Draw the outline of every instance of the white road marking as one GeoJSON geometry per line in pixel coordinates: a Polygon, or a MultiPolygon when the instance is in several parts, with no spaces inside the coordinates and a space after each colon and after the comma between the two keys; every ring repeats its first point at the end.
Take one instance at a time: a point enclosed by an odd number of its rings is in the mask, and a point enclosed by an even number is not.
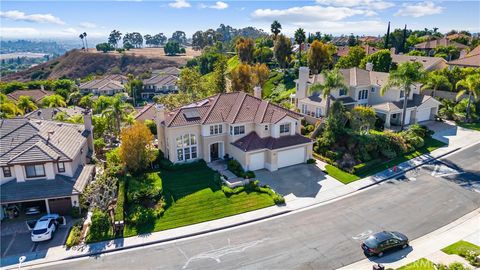
{"type": "Polygon", "coordinates": [[[368,230],[352,237],[353,239],[359,241],[357,240],[362,240],[368,238],[373,232],[372,230],[368,230]]]}
{"type": "Polygon", "coordinates": [[[218,249],[205,252],[196,255],[188,258],[184,252],[179,249],[182,253],[187,258],[187,262],[185,264],[181,269],[186,269],[190,263],[195,260],[210,259],[215,261],[219,264],[221,262],[220,258],[223,256],[234,253],[238,253],[243,252],[247,249],[255,246],[269,239],[270,238],[263,238],[265,239],[245,243],[236,245],[231,245],[230,243],[226,246],[218,249]]]}

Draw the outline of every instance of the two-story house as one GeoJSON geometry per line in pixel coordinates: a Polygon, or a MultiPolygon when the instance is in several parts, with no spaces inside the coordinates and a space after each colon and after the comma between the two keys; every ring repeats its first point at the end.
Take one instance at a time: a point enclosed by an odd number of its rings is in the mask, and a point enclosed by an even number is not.
{"type": "Polygon", "coordinates": [[[108,75],[108,76],[83,83],[79,85],[80,90],[83,94],[87,94],[91,93],[96,96],[104,95],[108,96],[112,96],[118,93],[125,92],[125,88],[124,84],[127,83],[127,77],[120,75],[108,75]]]}
{"type": "Polygon", "coordinates": [[[162,74],[155,74],[150,78],[143,80],[143,84],[144,88],[141,94],[142,98],[147,100],[152,99],[154,95],[172,93],[178,92],[177,82],[179,77],[173,75],[160,73],[162,74]]]}
{"type": "Polygon", "coordinates": [[[93,130],[91,114],[86,112],[84,116],[84,125],[34,119],[6,119],[0,120],[1,133],[0,138],[1,151],[0,156],[0,198],[2,217],[6,208],[11,204],[18,205],[20,209],[35,206],[48,213],[58,213],[63,214],[68,213],[72,206],[79,206],[79,196],[92,178],[95,171],[94,165],[88,165],[90,156],[93,152],[93,130]]]}
{"type": "Polygon", "coordinates": [[[312,140],[300,135],[300,130],[302,115],[261,99],[261,89],[256,87],[254,96],[241,92],[219,94],[174,110],[167,113],[162,105],[157,105],[157,114],[158,142],[159,148],[169,160],[175,163],[203,159],[208,162],[228,156],[238,160],[245,170],[257,170],[265,168],[273,172],[280,168],[305,162],[312,157],[312,140]]]}
{"type": "MultiPolygon", "coordinates": [[[[336,100],[340,101],[348,108],[352,108],[356,105],[370,106],[375,109],[378,116],[383,119],[386,127],[400,124],[403,106],[403,100],[407,97],[407,109],[406,113],[405,124],[410,124],[434,119],[434,117],[437,113],[440,102],[430,96],[420,94],[420,85],[414,85],[411,90],[409,96],[405,97],[404,91],[397,88],[391,88],[382,96],[380,92],[381,87],[388,81],[389,73],[379,72],[372,71],[372,66],[369,62],[367,70],[358,68],[342,69],[340,70],[348,89],[336,89],[331,92],[331,98],[332,102],[336,100]]],[[[322,74],[310,76],[308,67],[301,67],[299,71],[299,78],[296,82],[296,92],[295,96],[298,110],[303,114],[311,117],[318,118],[324,117],[326,112],[326,99],[324,99],[322,93],[309,94],[309,88],[312,84],[319,83],[323,83],[324,79],[322,74]]]]}

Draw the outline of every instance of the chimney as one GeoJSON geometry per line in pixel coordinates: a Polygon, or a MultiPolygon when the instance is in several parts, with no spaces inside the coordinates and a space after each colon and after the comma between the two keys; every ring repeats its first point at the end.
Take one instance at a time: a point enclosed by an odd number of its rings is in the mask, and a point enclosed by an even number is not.
{"type": "Polygon", "coordinates": [[[40,86],[41,91],[44,91],[44,85],[43,84],[41,85],[40,86]]]}
{"type": "Polygon", "coordinates": [[[373,71],[373,63],[369,62],[367,63],[366,64],[366,70],[369,71],[373,71]]]}
{"type": "Polygon", "coordinates": [[[254,97],[261,99],[262,99],[262,88],[259,86],[255,86],[253,90],[254,94],[254,97]]]}
{"type": "Polygon", "coordinates": [[[162,104],[156,104],[155,107],[156,114],[155,118],[156,126],[157,130],[158,148],[165,156],[166,157],[168,157],[168,155],[166,147],[166,140],[165,136],[164,127],[161,123],[165,121],[165,106],[162,104]]]}
{"type": "Polygon", "coordinates": [[[297,82],[296,91],[296,98],[299,100],[307,97],[308,84],[309,76],[309,68],[307,67],[300,67],[299,70],[299,78],[297,82]]]}
{"type": "Polygon", "coordinates": [[[83,111],[83,117],[85,130],[89,132],[87,139],[88,148],[91,153],[94,153],[93,134],[92,114],[91,110],[89,109],[87,109],[83,111]]]}
{"type": "Polygon", "coordinates": [[[162,104],[156,104],[155,107],[156,114],[155,121],[158,127],[164,120],[165,122],[165,106],[162,104]]]}

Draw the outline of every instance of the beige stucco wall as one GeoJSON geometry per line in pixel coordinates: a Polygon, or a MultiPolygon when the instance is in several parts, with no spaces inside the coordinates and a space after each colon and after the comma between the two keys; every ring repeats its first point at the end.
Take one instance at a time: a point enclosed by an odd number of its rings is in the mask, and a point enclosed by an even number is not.
{"type": "Polygon", "coordinates": [[[210,162],[210,145],[214,143],[220,143],[219,156],[221,159],[227,153],[226,150],[226,145],[228,142],[228,134],[224,133],[220,135],[204,136],[201,137],[202,141],[203,149],[203,155],[204,159],[206,162],[210,162]]]}
{"type": "Polygon", "coordinates": [[[168,150],[168,159],[173,162],[177,162],[176,143],[176,138],[182,135],[187,134],[193,134],[196,136],[197,144],[197,159],[204,159],[203,152],[203,147],[200,136],[201,131],[200,129],[200,125],[193,125],[189,126],[171,128],[167,128],[165,132],[166,132],[166,143],[168,150]]]}

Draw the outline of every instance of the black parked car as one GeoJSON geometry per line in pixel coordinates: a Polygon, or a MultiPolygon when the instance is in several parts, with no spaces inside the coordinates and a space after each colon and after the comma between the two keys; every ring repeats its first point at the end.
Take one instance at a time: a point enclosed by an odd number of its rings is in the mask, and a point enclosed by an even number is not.
{"type": "Polygon", "coordinates": [[[383,256],[384,252],[390,251],[398,249],[403,249],[409,246],[409,241],[407,237],[403,234],[398,232],[390,231],[383,231],[372,235],[365,240],[361,245],[364,252],[367,256],[374,256],[374,255],[379,257],[383,256]]]}

